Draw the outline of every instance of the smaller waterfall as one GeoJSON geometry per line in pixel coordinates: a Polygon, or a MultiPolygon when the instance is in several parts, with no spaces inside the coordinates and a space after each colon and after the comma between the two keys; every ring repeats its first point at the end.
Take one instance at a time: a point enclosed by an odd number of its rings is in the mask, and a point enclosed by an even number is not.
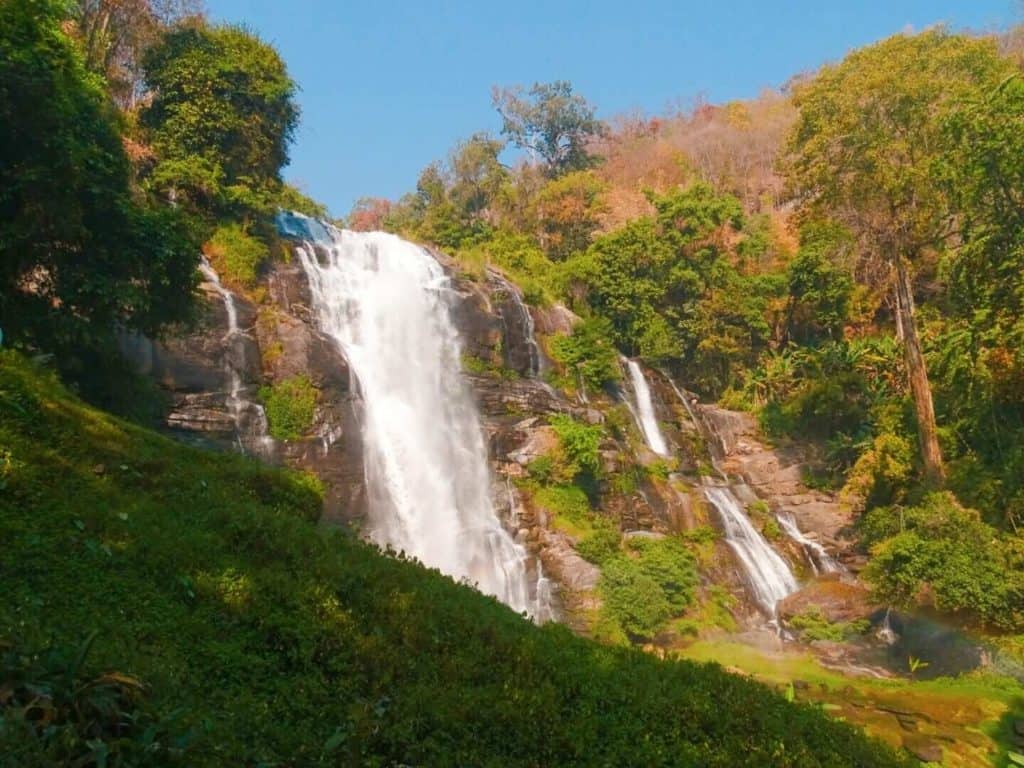
{"type": "Polygon", "coordinates": [[[753,596],[764,611],[774,617],[777,602],[799,589],[795,578],[782,558],[753,526],[732,491],[727,486],[710,486],[705,489],[705,496],[718,512],[722,523],[726,542],[736,555],[744,570],[753,596]]]}
{"type": "Polygon", "coordinates": [[[657,421],[648,383],[639,364],[635,360],[625,359],[630,376],[636,402],[636,408],[634,415],[649,447],[652,451],[660,456],[670,456],[665,438],[657,421]]]}
{"type": "MultiPolygon", "coordinates": [[[[543,360],[536,338],[534,320],[517,287],[496,271],[488,270],[489,276],[500,285],[503,291],[508,295],[515,310],[515,317],[506,319],[502,313],[503,321],[507,324],[511,319],[518,327],[514,330],[523,340],[526,346],[527,356],[526,364],[524,373],[531,378],[535,378],[541,371],[543,360]]],[[[515,361],[507,358],[514,368],[515,361]]],[[[511,350],[506,350],[506,355],[510,354],[511,350]]]]}
{"type": "Polygon", "coordinates": [[[804,550],[815,574],[828,573],[841,573],[846,569],[829,554],[820,543],[810,539],[801,532],[794,518],[788,513],[776,515],[780,526],[787,536],[799,544],[804,550]]]}
{"type": "Polygon", "coordinates": [[[268,455],[273,448],[273,441],[268,434],[268,424],[265,412],[262,406],[246,398],[241,373],[245,360],[245,334],[239,327],[237,306],[234,295],[222,284],[217,273],[203,255],[198,269],[223,299],[228,322],[228,331],[224,338],[228,348],[224,363],[229,379],[229,390],[225,401],[234,422],[238,449],[244,453],[253,448],[258,455],[268,455]]]}

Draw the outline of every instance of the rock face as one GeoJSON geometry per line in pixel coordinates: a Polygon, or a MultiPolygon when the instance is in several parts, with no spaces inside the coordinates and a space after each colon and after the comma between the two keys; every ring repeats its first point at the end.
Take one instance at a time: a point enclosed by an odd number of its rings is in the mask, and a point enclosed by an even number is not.
{"type": "Polygon", "coordinates": [[[862,619],[867,619],[881,609],[871,601],[868,590],[860,584],[845,582],[835,578],[814,580],[802,589],[781,601],[777,607],[780,618],[784,621],[790,621],[795,616],[816,611],[825,619],[831,623],[845,623],[862,619]]]}
{"type": "Polygon", "coordinates": [[[773,512],[792,515],[801,531],[810,538],[817,538],[820,544],[843,560],[854,561],[853,542],[850,532],[852,513],[831,494],[810,489],[802,481],[807,458],[790,446],[784,449],[769,447],[761,435],[752,415],[707,405],[697,405],[696,410],[716,439],[709,441],[709,447],[722,469],[731,475],[742,477],[758,497],[768,503],[773,512]]]}
{"type": "MultiPolygon", "coordinates": [[[[580,395],[571,399],[543,381],[548,362],[538,338],[571,331],[578,318],[563,307],[533,308],[526,305],[520,290],[495,270],[467,276],[443,253],[431,252],[452,279],[452,320],[460,332],[464,354],[475,361],[464,374],[474,393],[486,433],[493,472],[495,504],[520,542],[533,554],[546,576],[560,585],[564,618],[581,630],[600,602],[598,592],[599,569],[576,553],[580,533],[539,502],[526,470],[532,461],[555,451],[558,443],[547,417],[565,413],[586,424],[607,423],[601,449],[600,514],[630,538],[656,537],[714,523],[698,479],[708,471],[708,447],[728,471],[743,476],[759,496],[781,511],[792,511],[804,531],[821,531],[823,545],[836,547],[844,520],[831,500],[817,496],[801,485],[799,463],[763,444],[750,417],[696,404],[666,376],[647,370],[655,416],[672,450],[669,458],[656,455],[647,446],[629,411],[630,393],[591,393],[592,403],[580,395]]],[[[206,284],[197,327],[160,344],[136,337],[123,340],[126,352],[171,395],[172,407],[165,421],[170,428],[234,450],[239,443],[238,411],[230,404],[231,370],[239,374],[238,385],[255,406],[260,387],[305,375],[317,392],[316,412],[307,434],[294,441],[266,441],[259,458],[314,472],[326,486],[325,518],[338,523],[359,521],[368,512],[364,478],[360,388],[336,342],[319,332],[305,272],[297,261],[273,263],[254,301],[235,291],[238,331],[227,344],[228,317],[222,287],[206,284]]],[[[715,555],[702,567],[708,583],[723,586],[736,597],[734,615],[755,617],[728,547],[720,541],[711,545],[715,555]]]]}
{"type": "Polygon", "coordinates": [[[158,343],[139,336],[125,336],[121,348],[139,372],[153,377],[169,396],[171,406],[164,419],[167,427],[181,434],[195,436],[229,451],[241,447],[271,463],[282,463],[317,474],[325,484],[325,516],[331,520],[352,520],[366,514],[356,396],[345,361],[333,341],[319,333],[310,314],[306,278],[297,264],[276,263],[267,278],[268,300],[257,305],[238,292],[232,293],[240,332],[231,338],[224,298],[208,283],[204,283],[197,325],[158,343]],[[304,438],[292,441],[266,440],[258,449],[240,438],[239,410],[231,404],[232,370],[240,377],[241,396],[255,404],[261,384],[271,384],[298,375],[308,376],[319,397],[312,427],[304,438]]]}

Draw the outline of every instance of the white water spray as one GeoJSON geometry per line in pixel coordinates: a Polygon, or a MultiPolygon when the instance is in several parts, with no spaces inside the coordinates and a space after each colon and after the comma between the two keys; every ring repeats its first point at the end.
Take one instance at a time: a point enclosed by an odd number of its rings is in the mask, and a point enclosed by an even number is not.
{"type": "Polygon", "coordinates": [[[237,446],[241,453],[253,448],[260,455],[267,455],[273,448],[273,441],[268,434],[268,424],[265,412],[262,406],[246,398],[240,371],[244,363],[245,347],[244,334],[239,325],[237,307],[234,295],[221,282],[218,274],[203,255],[198,269],[223,299],[228,322],[228,331],[224,338],[228,346],[225,363],[229,378],[229,391],[225,401],[235,425],[237,446]]]}
{"type": "Polygon", "coordinates": [[[722,523],[726,542],[732,549],[743,568],[753,596],[763,610],[774,617],[778,602],[799,588],[795,578],[785,562],[754,527],[731,490],[725,486],[710,486],[705,489],[706,497],[719,513],[722,523]]]}
{"type": "Polygon", "coordinates": [[[820,543],[809,538],[801,532],[794,518],[789,514],[778,514],[777,519],[783,531],[793,540],[802,546],[816,576],[822,573],[841,573],[845,571],[842,565],[831,556],[820,543]]]}
{"type": "Polygon", "coordinates": [[[653,452],[661,456],[670,456],[666,441],[655,416],[649,385],[639,364],[633,360],[625,360],[629,372],[636,401],[636,410],[634,414],[649,447],[653,452]]]}
{"type": "Polygon", "coordinates": [[[527,551],[503,528],[492,504],[486,446],[476,408],[461,375],[461,340],[449,316],[453,294],[443,269],[424,249],[390,234],[342,231],[296,215],[284,216],[279,223],[285,232],[307,240],[296,249],[310,284],[312,304],[322,330],[339,344],[358,380],[363,403],[364,462],[369,503],[369,536],[378,543],[401,550],[455,578],[466,580],[518,611],[526,611],[539,620],[549,615],[547,584],[530,578],[527,551]]]}

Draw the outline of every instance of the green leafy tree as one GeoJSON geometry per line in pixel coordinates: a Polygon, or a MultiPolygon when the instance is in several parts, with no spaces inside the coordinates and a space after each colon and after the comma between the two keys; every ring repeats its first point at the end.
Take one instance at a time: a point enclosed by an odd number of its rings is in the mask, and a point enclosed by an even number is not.
{"type": "MultiPolygon", "coordinates": [[[[0,3],[0,306],[0,324],[9,340],[75,354],[111,340],[118,325],[155,334],[163,324],[184,318],[190,305],[199,247],[179,212],[150,205],[130,188],[129,164],[122,148],[117,119],[100,78],[88,72],[76,47],[64,31],[66,4],[53,1],[0,3]]],[[[62,354],[62,366],[73,358],[62,354]]]]}
{"type": "Polygon", "coordinates": [[[492,91],[493,104],[503,119],[502,133],[516,145],[544,164],[548,174],[555,177],[571,171],[586,169],[594,164],[595,158],[588,150],[588,143],[604,134],[606,129],[595,116],[595,109],[582,96],[573,93],[572,85],[567,81],[555,81],[551,83],[536,83],[527,91],[521,86],[506,88],[495,87],[492,91]]]}
{"type": "Polygon", "coordinates": [[[841,64],[825,67],[810,81],[797,87],[793,97],[800,114],[791,139],[790,181],[807,212],[843,222],[857,238],[863,257],[877,261],[894,286],[897,328],[903,345],[926,475],[932,482],[941,482],[945,474],[938,438],[932,394],[914,313],[913,276],[928,253],[943,249],[957,232],[948,191],[938,181],[935,170],[951,147],[941,119],[965,100],[999,83],[1012,65],[999,56],[993,41],[952,35],[938,28],[915,36],[899,35],[851,53],[841,64]]]}
{"type": "Polygon", "coordinates": [[[286,162],[300,112],[294,101],[296,87],[276,49],[241,27],[193,25],[174,29],[148,50],[144,58],[146,84],[154,92],[152,102],[141,114],[141,123],[147,130],[160,159],[150,178],[152,186],[181,202],[186,202],[204,211],[236,215],[255,210],[264,213],[274,206],[281,192],[280,171],[286,162]]]}

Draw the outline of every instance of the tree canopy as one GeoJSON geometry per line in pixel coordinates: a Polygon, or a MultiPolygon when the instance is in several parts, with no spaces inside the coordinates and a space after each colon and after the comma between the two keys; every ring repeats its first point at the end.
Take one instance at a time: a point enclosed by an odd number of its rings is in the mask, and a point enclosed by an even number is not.
{"type": "Polygon", "coordinates": [[[527,91],[521,86],[494,89],[492,95],[494,105],[503,120],[502,133],[516,145],[541,161],[549,175],[558,176],[567,172],[584,169],[593,165],[595,158],[588,150],[588,142],[604,134],[605,128],[595,116],[595,108],[581,96],[573,93],[572,85],[567,81],[555,81],[551,83],[536,83],[527,91]]]}
{"type": "Polygon", "coordinates": [[[111,337],[117,325],[155,332],[162,324],[183,318],[189,308],[199,247],[182,216],[172,209],[153,205],[131,188],[129,163],[122,148],[119,121],[99,77],[90,73],[73,41],[65,34],[66,5],[56,0],[0,4],[0,325],[12,341],[65,351],[111,337]]]}
{"type": "Polygon", "coordinates": [[[251,209],[267,211],[281,192],[280,170],[288,162],[288,152],[300,113],[294,99],[296,87],[277,51],[243,28],[232,26],[186,26],[172,30],[156,45],[150,48],[143,61],[147,86],[153,90],[153,100],[140,116],[160,160],[149,178],[152,187],[194,208],[236,215],[251,209]]]}

